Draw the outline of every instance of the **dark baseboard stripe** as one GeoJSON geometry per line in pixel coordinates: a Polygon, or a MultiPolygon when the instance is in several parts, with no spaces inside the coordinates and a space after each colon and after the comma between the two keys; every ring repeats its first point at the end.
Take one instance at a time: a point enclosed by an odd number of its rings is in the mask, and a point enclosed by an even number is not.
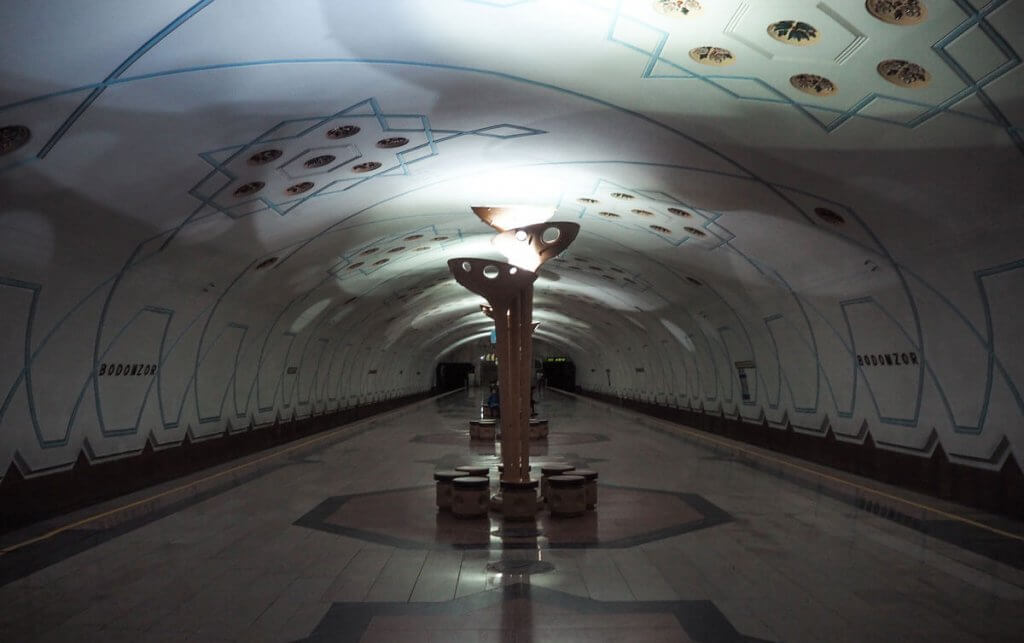
{"type": "Polygon", "coordinates": [[[298,419],[279,419],[270,426],[233,432],[199,442],[192,442],[187,436],[181,445],[154,450],[149,442],[140,454],[109,461],[91,462],[83,450],[73,468],[61,472],[25,478],[13,463],[0,484],[0,535],[57,516],[184,476],[376,415],[437,395],[438,391],[427,391],[421,393],[298,419]]]}
{"type": "Polygon", "coordinates": [[[995,471],[950,462],[939,443],[930,457],[912,455],[877,447],[869,431],[861,444],[837,440],[830,430],[820,435],[811,435],[795,431],[792,427],[781,429],[770,427],[767,423],[755,424],[726,417],[620,398],[588,391],[576,391],[577,394],[664,420],[840,470],[949,501],[1020,520],[1024,519],[1024,473],[1011,453],[1001,470],[995,471]]]}
{"type": "MultiPolygon", "coordinates": [[[[985,471],[947,462],[940,446],[930,459],[879,450],[868,438],[860,445],[795,433],[790,427],[786,431],[680,409],[670,408],[583,391],[575,391],[579,395],[704,432],[753,445],[890,484],[941,497],[929,491],[939,488],[955,489],[970,484],[998,484],[1007,477],[1011,484],[1021,484],[1019,469],[1011,457],[1001,472],[985,471]],[[921,459],[930,465],[931,469],[951,478],[953,482],[942,488],[933,480],[895,475],[871,475],[884,467],[921,466],[921,459]],[[781,434],[774,441],[759,433],[781,434]],[[799,445],[791,451],[785,447],[793,444],[799,445]],[[908,480],[913,484],[900,484],[900,480],[908,480]]],[[[734,460],[740,464],[768,473],[961,548],[1024,571],[1024,551],[1020,537],[1013,534],[1021,530],[1021,524],[1002,524],[989,528],[974,525],[968,520],[952,520],[936,510],[920,517],[909,514],[903,502],[887,501],[885,494],[867,497],[853,488],[844,488],[836,484],[822,484],[820,480],[741,454],[734,460]]],[[[654,426],[652,430],[683,441],[695,442],[695,438],[654,426]]],[[[1022,509],[1021,500],[999,512],[1017,519],[1022,509]]],[[[951,494],[941,499],[968,504],[951,494]]],[[[967,498],[977,498],[977,493],[969,493],[967,498]]],[[[1003,493],[1014,493],[1012,486],[1003,493]]]]}

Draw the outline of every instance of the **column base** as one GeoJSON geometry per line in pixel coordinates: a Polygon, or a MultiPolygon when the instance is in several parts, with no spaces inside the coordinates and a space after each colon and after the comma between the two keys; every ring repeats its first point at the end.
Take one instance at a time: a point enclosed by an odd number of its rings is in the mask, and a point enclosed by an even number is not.
{"type": "MultiPolygon", "coordinates": [[[[504,519],[512,521],[521,520],[534,520],[539,509],[539,505],[537,497],[537,481],[531,480],[526,482],[500,481],[500,493],[494,498],[499,498],[500,511],[504,519]]],[[[492,503],[496,500],[492,497],[492,503]]]]}

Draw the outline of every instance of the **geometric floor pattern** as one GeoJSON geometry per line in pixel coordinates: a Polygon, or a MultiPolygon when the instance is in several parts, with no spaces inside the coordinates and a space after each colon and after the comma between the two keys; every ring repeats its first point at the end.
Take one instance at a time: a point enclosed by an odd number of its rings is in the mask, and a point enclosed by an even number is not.
{"type": "Polygon", "coordinates": [[[513,529],[503,529],[500,516],[492,512],[488,518],[458,519],[449,512],[436,511],[434,485],[327,498],[296,521],[295,525],[393,547],[408,549],[485,549],[614,548],[631,547],[712,527],[730,521],[728,514],[699,495],[599,484],[599,501],[596,509],[576,518],[553,518],[547,511],[539,512],[535,521],[516,522],[513,529]]]}
{"type": "MultiPolygon", "coordinates": [[[[578,519],[553,520],[545,509],[532,524],[504,525],[495,517],[462,522],[435,509],[432,472],[464,464],[488,466],[495,481],[500,445],[469,441],[466,420],[478,413],[483,391],[474,389],[428,400],[353,424],[298,452],[261,452],[262,466],[236,470],[203,488],[148,502],[173,488],[190,489],[185,479],[139,492],[140,505],[121,498],[123,519],[80,524],[75,517],[62,517],[69,530],[27,545],[40,532],[7,534],[25,547],[0,557],[0,642],[277,641],[749,641],[840,642],[895,641],[1019,642],[1024,626],[1024,571],[1011,564],[1015,556],[996,556],[920,529],[931,518],[905,508],[915,521],[900,522],[861,509],[856,485],[836,491],[845,474],[831,470],[828,482],[790,479],[770,463],[722,456],[736,453],[627,410],[550,391],[538,401],[553,430],[547,440],[530,444],[534,475],[544,462],[562,462],[599,471],[597,508],[578,519]]],[[[988,517],[946,503],[949,513],[987,522],[988,517]]]]}
{"type": "MultiPolygon", "coordinates": [[[[470,440],[468,430],[460,430],[437,433],[416,435],[410,441],[418,443],[459,446],[469,446],[474,450],[490,448],[494,451],[501,443],[493,440],[470,440]]],[[[550,446],[555,446],[559,447],[573,445],[589,444],[609,441],[608,436],[603,434],[582,432],[550,432],[547,438],[542,440],[530,440],[531,454],[538,448],[543,450],[550,446]]]]}

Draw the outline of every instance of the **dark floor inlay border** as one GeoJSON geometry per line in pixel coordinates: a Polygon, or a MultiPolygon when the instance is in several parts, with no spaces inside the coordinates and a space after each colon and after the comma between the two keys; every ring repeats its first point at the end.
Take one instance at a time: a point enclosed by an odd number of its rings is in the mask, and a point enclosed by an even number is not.
{"type": "Polygon", "coordinates": [[[544,534],[536,525],[518,526],[513,526],[505,525],[491,531],[492,536],[512,538],[536,538],[544,534]]]}
{"type": "Polygon", "coordinates": [[[446,512],[439,512],[434,505],[434,485],[428,485],[329,497],[295,521],[294,525],[396,548],[418,550],[600,549],[631,547],[713,527],[734,520],[727,512],[698,494],[630,487],[600,483],[598,509],[576,518],[554,518],[545,511],[540,512],[535,523],[504,524],[499,514],[477,519],[459,519],[446,512]]]}
{"type": "MultiPolygon", "coordinates": [[[[420,443],[451,446],[461,446],[465,445],[478,446],[494,445],[501,441],[475,440],[471,441],[469,437],[469,430],[465,429],[425,434],[417,434],[408,440],[412,443],[420,443]]],[[[531,446],[569,446],[599,443],[611,441],[610,437],[604,433],[551,431],[547,439],[530,441],[531,446]]]]}
{"type": "MultiPolygon", "coordinates": [[[[599,601],[525,583],[505,585],[501,590],[483,592],[440,603],[393,603],[381,602],[359,603],[334,603],[306,641],[360,641],[377,619],[399,618],[408,623],[415,622],[418,616],[426,625],[432,617],[457,616],[468,621],[474,613],[487,610],[498,611],[497,622],[488,621],[489,629],[504,635],[501,640],[530,640],[534,629],[545,629],[544,618],[534,618],[539,611],[555,609],[581,615],[615,615],[634,616],[640,624],[647,618],[653,624],[659,616],[673,617],[691,640],[701,642],[761,642],[765,640],[742,635],[711,600],[698,600],[615,602],[599,601]]],[[[445,634],[459,641],[460,630],[445,629],[445,634]]],[[[466,622],[464,633],[476,634],[473,624],[466,622]]],[[[557,618],[548,613],[548,621],[557,618]]]]}
{"type": "Polygon", "coordinates": [[[490,573],[508,575],[523,576],[550,572],[555,570],[555,566],[551,562],[520,559],[501,559],[489,563],[485,566],[485,570],[490,573]]]}

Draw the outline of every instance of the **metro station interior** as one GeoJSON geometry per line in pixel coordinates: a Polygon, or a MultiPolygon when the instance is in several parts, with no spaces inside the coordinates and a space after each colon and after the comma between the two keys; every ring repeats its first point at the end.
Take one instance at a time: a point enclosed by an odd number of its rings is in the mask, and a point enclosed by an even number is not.
{"type": "Polygon", "coordinates": [[[8,0],[0,5],[0,641],[1019,641],[1024,627],[1024,323],[1024,0],[146,0],[8,0]]]}

